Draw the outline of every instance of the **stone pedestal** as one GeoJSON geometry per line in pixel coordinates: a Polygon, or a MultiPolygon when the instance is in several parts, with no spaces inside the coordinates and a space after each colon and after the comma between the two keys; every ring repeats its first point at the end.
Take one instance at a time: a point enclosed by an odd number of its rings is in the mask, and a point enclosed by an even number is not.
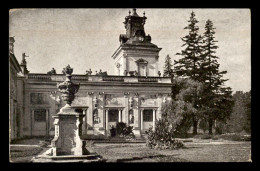
{"type": "Polygon", "coordinates": [[[81,129],[83,118],[83,113],[77,112],[75,108],[68,106],[64,106],[58,114],[54,115],[55,135],[54,139],[52,141],[52,155],[54,156],[67,155],[82,155],[87,154],[87,152],[85,148],[85,144],[81,142],[82,129],[81,129]]]}

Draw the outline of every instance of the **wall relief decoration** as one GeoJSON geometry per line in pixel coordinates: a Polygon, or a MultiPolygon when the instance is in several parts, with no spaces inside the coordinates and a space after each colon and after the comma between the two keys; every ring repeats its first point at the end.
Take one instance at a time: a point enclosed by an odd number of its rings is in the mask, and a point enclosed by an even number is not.
{"type": "Polygon", "coordinates": [[[123,99],[122,98],[115,95],[106,95],[106,101],[105,99],[106,105],[111,105],[122,106],[123,104],[123,99]]]}

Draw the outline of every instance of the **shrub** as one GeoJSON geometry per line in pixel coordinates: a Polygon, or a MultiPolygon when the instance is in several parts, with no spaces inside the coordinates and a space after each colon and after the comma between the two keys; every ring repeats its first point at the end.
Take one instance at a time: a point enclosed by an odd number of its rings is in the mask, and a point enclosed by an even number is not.
{"type": "Polygon", "coordinates": [[[219,137],[215,136],[211,139],[214,140],[218,140],[218,138],[219,137]]]}
{"type": "Polygon", "coordinates": [[[246,141],[251,141],[251,136],[243,136],[243,140],[246,141]]]}
{"type": "Polygon", "coordinates": [[[114,125],[112,125],[110,131],[110,133],[111,137],[115,137],[116,135],[116,129],[114,125]]]}
{"type": "Polygon", "coordinates": [[[46,141],[40,141],[39,144],[40,147],[47,147],[50,143],[46,141]]]}
{"type": "Polygon", "coordinates": [[[210,129],[208,128],[208,124],[207,120],[203,119],[199,122],[199,128],[203,130],[204,134],[206,131],[206,130],[210,129]]]}
{"type": "Polygon", "coordinates": [[[225,134],[219,135],[219,138],[226,140],[237,141],[251,141],[251,138],[250,134],[249,136],[233,133],[227,133],[229,134],[225,134]]]}
{"type": "Polygon", "coordinates": [[[133,132],[133,127],[131,126],[127,126],[126,123],[120,122],[119,122],[115,125],[117,126],[112,126],[110,130],[111,136],[112,137],[118,136],[122,137],[126,137],[128,139],[134,139],[135,137],[134,133],[133,132]]]}
{"type": "Polygon", "coordinates": [[[159,119],[161,120],[156,121],[155,128],[154,132],[151,127],[149,130],[145,132],[147,135],[147,137],[146,146],[150,148],[159,149],[173,149],[180,148],[184,146],[182,142],[175,139],[173,131],[169,130],[169,123],[165,120],[159,119]]]}
{"type": "Polygon", "coordinates": [[[201,139],[211,139],[212,138],[211,135],[205,134],[201,136],[201,139]]]}

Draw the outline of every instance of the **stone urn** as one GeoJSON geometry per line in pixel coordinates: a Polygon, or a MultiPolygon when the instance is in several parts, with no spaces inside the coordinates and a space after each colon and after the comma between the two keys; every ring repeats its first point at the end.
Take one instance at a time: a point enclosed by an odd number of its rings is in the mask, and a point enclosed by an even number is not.
{"type": "Polygon", "coordinates": [[[77,93],[79,89],[80,85],[78,84],[74,84],[71,80],[72,75],[71,75],[73,71],[73,67],[72,69],[70,66],[69,64],[67,67],[63,69],[63,72],[66,76],[66,80],[63,82],[57,85],[57,87],[61,93],[62,100],[63,99],[66,103],[66,105],[62,108],[70,107],[72,102],[75,98],[75,93],[77,93]]]}

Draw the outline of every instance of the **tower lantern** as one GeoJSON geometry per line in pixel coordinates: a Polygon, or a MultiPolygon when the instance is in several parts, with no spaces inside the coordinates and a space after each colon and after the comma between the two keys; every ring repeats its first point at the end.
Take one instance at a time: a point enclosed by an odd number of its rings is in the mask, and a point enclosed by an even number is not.
{"type": "Polygon", "coordinates": [[[114,60],[114,67],[116,75],[126,76],[128,72],[130,76],[158,76],[158,61],[160,48],[156,45],[151,42],[151,38],[150,34],[146,35],[144,27],[147,18],[144,11],[143,16],[139,16],[135,8],[128,12],[130,14],[125,17],[125,21],[123,23],[127,33],[119,35],[120,46],[112,56],[114,60]]]}

